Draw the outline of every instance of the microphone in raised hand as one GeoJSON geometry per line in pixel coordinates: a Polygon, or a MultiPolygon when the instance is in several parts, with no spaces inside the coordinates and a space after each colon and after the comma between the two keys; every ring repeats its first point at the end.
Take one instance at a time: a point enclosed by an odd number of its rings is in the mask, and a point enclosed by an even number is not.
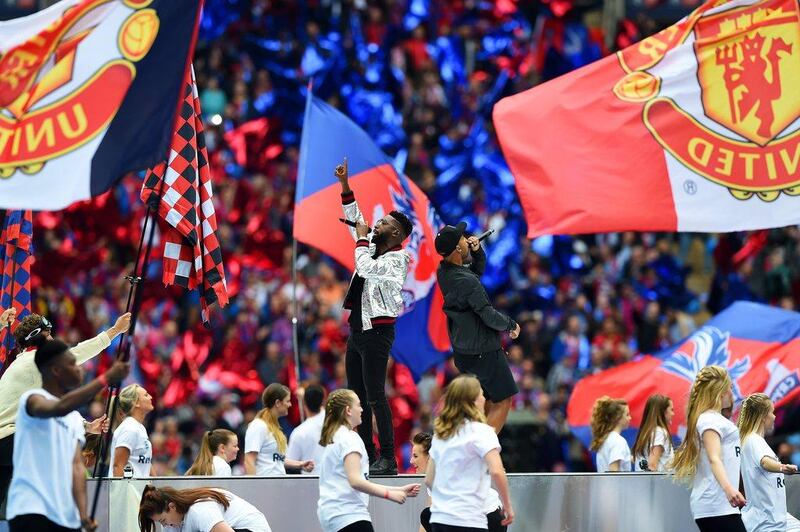
{"type": "MultiPolygon", "coordinates": [[[[356,222],[351,221],[343,218],[339,218],[340,222],[351,227],[356,228],[357,226],[356,222]]],[[[368,234],[372,232],[372,228],[368,228],[367,231],[368,234]]]]}

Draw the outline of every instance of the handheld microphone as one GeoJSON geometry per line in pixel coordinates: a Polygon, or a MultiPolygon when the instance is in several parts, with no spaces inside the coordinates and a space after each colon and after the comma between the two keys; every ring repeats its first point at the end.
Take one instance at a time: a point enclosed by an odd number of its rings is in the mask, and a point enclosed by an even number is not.
{"type": "Polygon", "coordinates": [[[493,229],[489,229],[477,237],[477,240],[480,242],[484,240],[493,234],[496,231],[493,229]]]}
{"type": "MultiPolygon", "coordinates": [[[[354,228],[356,227],[356,223],[352,221],[343,218],[339,218],[339,221],[349,226],[354,228]]],[[[367,232],[368,234],[372,232],[372,228],[368,228],[367,232]]]]}

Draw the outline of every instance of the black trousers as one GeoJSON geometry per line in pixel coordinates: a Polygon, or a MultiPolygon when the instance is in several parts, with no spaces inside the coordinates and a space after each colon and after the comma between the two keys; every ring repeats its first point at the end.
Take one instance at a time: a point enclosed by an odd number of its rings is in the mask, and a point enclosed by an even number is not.
{"type": "Polygon", "coordinates": [[[0,520],[5,519],[5,510],[8,491],[13,474],[13,460],[14,434],[0,440],[0,520]]]}
{"type": "Polygon", "coordinates": [[[370,462],[376,457],[373,439],[372,420],[373,413],[376,420],[380,450],[380,456],[394,460],[394,437],[391,411],[385,393],[385,383],[390,350],[395,338],[395,327],[391,326],[379,326],[367,331],[353,331],[348,339],[345,362],[348,387],[358,395],[363,408],[362,422],[358,427],[358,432],[365,444],[370,462]]]}
{"type": "Polygon", "coordinates": [[[51,521],[44,516],[36,514],[28,514],[15,517],[10,522],[10,532],[79,532],[80,529],[72,529],[61,526],[51,521]]]}
{"type": "Polygon", "coordinates": [[[697,519],[695,521],[701,532],[746,532],[746,529],[742,522],[740,514],[730,514],[730,515],[710,517],[697,519]]]}
{"type": "Polygon", "coordinates": [[[371,522],[367,521],[358,521],[347,526],[339,530],[338,532],[375,532],[371,522]]]}

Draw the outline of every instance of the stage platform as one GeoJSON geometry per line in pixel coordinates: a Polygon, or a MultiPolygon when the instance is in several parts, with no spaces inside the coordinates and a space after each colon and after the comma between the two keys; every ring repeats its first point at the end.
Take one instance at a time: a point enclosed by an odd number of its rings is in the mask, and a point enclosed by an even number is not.
{"type": "MultiPolygon", "coordinates": [[[[672,476],[648,473],[620,474],[509,474],[516,518],[509,532],[689,532],[697,530],[689,514],[688,490],[672,481],[672,476]]],[[[265,513],[273,532],[320,532],[315,510],[318,493],[317,477],[291,475],[286,477],[178,477],[150,479],[154,485],[169,485],[177,488],[214,486],[232,491],[255,505],[265,513]]],[[[138,530],[135,519],[139,496],[147,481],[118,479],[107,482],[102,491],[99,513],[100,531],[125,532],[138,530]]],[[[370,510],[376,532],[418,532],[418,515],[427,503],[425,494],[401,506],[381,499],[370,499],[370,510]]],[[[800,478],[786,476],[789,511],[795,515],[800,514],[800,478]]],[[[388,486],[423,481],[420,476],[402,476],[389,478],[373,478],[377,482],[388,486]]],[[[90,481],[90,496],[94,489],[95,481],[90,481]]]]}

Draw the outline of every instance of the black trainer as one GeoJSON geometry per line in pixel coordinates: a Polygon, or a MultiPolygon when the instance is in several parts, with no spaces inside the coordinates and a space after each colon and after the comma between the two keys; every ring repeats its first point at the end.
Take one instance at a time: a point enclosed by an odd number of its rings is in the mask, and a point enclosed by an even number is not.
{"type": "Polygon", "coordinates": [[[398,474],[398,470],[396,460],[383,457],[380,457],[375,463],[370,466],[370,470],[369,472],[370,476],[395,476],[398,474]]]}

